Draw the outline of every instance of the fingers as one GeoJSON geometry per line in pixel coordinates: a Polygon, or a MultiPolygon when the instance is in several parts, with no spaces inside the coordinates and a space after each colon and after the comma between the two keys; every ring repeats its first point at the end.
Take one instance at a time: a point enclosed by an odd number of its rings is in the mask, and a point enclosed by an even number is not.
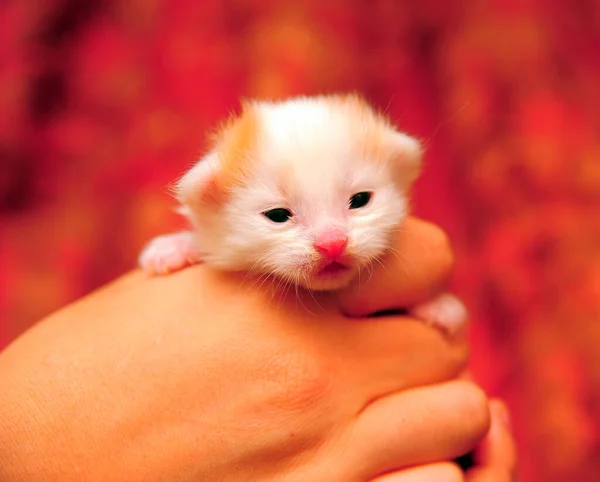
{"type": "Polygon", "coordinates": [[[460,468],[455,464],[450,462],[442,462],[414,467],[387,474],[372,480],[371,482],[464,482],[464,474],[460,468]]]}
{"type": "Polygon", "coordinates": [[[343,311],[352,316],[362,316],[380,311],[404,308],[426,300],[441,291],[450,276],[454,261],[448,238],[442,230],[433,224],[411,217],[406,220],[402,228],[396,235],[390,252],[381,260],[381,264],[375,263],[373,275],[363,277],[339,293],[339,301],[343,311]]]}
{"type": "Polygon", "coordinates": [[[332,340],[332,349],[339,353],[343,348],[345,352],[342,357],[347,370],[352,373],[352,383],[359,383],[374,399],[397,391],[433,383],[443,382],[457,377],[465,368],[468,362],[469,350],[468,339],[464,336],[448,337],[439,330],[413,318],[396,316],[352,320],[343,327],[338,329],[334,346],[332,340]]]}
{"type": "Polygon", "coordinates": [[[481,389],[469,382],[457,380],[441,384],[419,388],[399,393],[374,401],[360,414],[353,428],[350,440],[346,449],[348,460],[354,460],[358,474],[368,480],[380,474],[410,466],[430,463],[442,460],[451,460],[473,449],[489,429],[489,415],[487,398],[481,389]]]}
{"type": "Polygon", "coordinates": [[[476,466],[467,473],[466,480],[470,482],[514,482],[517,478],[517,452],[515,443],[511,433],[508,411],[504,403],[498,400],[492,400],[490,404],[491,423],[490,430],[476,452],[476,466]]]}

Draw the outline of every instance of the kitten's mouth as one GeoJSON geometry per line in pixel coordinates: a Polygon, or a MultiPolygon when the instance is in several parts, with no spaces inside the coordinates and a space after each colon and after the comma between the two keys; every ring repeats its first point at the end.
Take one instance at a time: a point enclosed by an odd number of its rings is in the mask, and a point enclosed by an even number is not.
{"type": "Polygon", "coordinates": [[[332,261],[320,264],[319,264],[313,272],[309,280],[307,280],[309,288],[318,291],[323,291],[334,290],[340,288],[349,282],[352,278],[355,268],[352,264],[345,264],[338,261],[332,261]]]}
{"type": "Polygon", "coordinates": [[[323,266],[318,272],[318,276],[332,277],[348,273],[352,269],[351,267],[338,262],[332,262],[323,266]]]}

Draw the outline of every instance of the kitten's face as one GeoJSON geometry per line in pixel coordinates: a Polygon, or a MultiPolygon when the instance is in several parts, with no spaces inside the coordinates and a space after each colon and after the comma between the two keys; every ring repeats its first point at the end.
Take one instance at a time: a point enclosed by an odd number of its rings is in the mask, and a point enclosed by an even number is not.
{"type": "Polygon", "coordinates": [[[369,269],[374,261],[388,249],[391,236],[406,217],[406,200],[386,172],[364,165],[361,169],[347,162],[352,168],[347,171],[324,170],[321,175],[303,176],[298,173],[289,176],[285,187],[275,181],[281,177],[264,171],[246,187],[236,192],[225,207],[221,217],[222,229],[217,230],[206,261],[226,269],[243,269],[265,274],[272,274],[286,281],[315,290],[332,290],[346,285],[361,271],[369,269]],[[326,242],[324,250],[322,239],[333,234],[334,250],[326,242]]]}
{"type": "Polygon", "coordinates": [[[285,281],[315,290],[332,290],[346,285],[361,271],[367,270],[389,247],[391,236],[405,218],[407,209],[406,192],[419,171],[420,147],[417,141],[396,131],[363,102],[355,97],[297,99],[279,104],[257,104],[248,106],[242,117],[223,130],[215,149],[179,182],[179,195],[199,233],[199,243],[206,263],[226,270],[248,270],[277,276],[285,281]]]}

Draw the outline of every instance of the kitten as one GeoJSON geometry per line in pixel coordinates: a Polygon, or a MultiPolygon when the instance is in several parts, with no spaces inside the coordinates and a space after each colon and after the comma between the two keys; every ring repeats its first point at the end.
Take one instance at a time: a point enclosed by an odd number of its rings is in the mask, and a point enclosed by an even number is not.
{"type": "Polygon", "coordinates": [[[180,179],[175,188],[176,199],[181,203],[180,211],[191,223],[193,230],[158,237],[149,243],[140,255],[139,265],[152,274],[170,272],[198,262],[204,262],[218,269],[267,273],[312,290],[335,290],[347,285],[354,277],[386,252],[393,236],[407,216],[410,186],[420,173],[422,148],[417,140],[395,129],[385,117],[374,110],[360,96],[350,94],[295,98],[280,102],[245,101],[242,113],[222,126],[213,137],[210,151],[180,179]]]}

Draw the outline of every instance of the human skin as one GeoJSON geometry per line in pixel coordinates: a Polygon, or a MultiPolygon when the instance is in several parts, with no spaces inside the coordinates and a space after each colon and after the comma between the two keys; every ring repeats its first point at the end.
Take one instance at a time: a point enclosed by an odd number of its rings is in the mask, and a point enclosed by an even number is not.
{"type": "Polygon", "coordinates": [[[508,412],[504,403],[498,400],[492,400],[490,404],[491,426],[486,436],[477,448],[474,455],[475,465],[465,473],[454,463],[447,461],[420,465],[381,476],[372,482],[515,482],[517,478],[517,451],[511,431],[508,412]]]}
{"type": "MultiPolygon", "coordinates": [[[[475,448],[491,426],[489,404],[485,394],[471,381],[456,378],[464,371],[469,351],[463,332],[449,338],[431,326],[405,316],[362,317],[371,312],[401,308],[426,300],[445,288],[454,261],[445,235],[434,226],[411,217],[394,242],[402,257],[391,256],[369,279],[338,294],[278,293],[270,282],[255,283],[239,274],[217,272],[200,265],[169,276],[149,278],[136,270],[44,319],[0,353],[0,481],[29,481],[287,481],[458,480],[458,467],[448,461],[475,448]],[[415,478],[420,472],[434,471],[434,478],[415,478]]],[[[490,447],[509,454],[512,441],[508,429],[498,429],[501,443],[488,435],[473,481],[511,480],[493,477],[511,473],[510,459],[490,457],[490,447]]]]}

